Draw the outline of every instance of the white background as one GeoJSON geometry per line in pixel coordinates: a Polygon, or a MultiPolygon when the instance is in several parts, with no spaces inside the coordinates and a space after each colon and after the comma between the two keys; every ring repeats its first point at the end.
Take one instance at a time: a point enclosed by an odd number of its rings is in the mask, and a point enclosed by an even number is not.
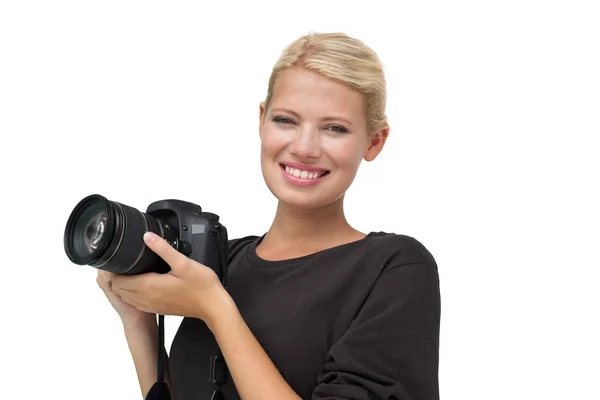
{"type": "MultiPolygon", "coordinates": [[[[265,97],[270,69],[287,43],[310,31],[342,31],[361,39],[377,51],[385,66],[389,83],[389,113],[392,129],[386,149],[374,163],[364,164],[347,198],[347,217],[358,229],[391,231],[416,237],[438,260],[442,294],[440,381],[442,399],[600,399],[600,341],[598,285],[599,213],[600,56],[600,14],[593,1],[550,1],[356,2],[298,2],[12,1],[0,5],[1,263],[1,365],[4,398],[39,399],[49,390],[57,390],[49,399],[140,399],[137,380],[118,318],[97,287],[94,268],[72,265],[62,251],[63,227],[74,204],[93,192],[141,209],[162,198],[184,198],[220,215],[231,237],[263,233],[271,223],[276,202],[264,184],[259,166],[258,104],[265,97]]],[[[169,345],[180,319],[166,317],[169,345]]]]}

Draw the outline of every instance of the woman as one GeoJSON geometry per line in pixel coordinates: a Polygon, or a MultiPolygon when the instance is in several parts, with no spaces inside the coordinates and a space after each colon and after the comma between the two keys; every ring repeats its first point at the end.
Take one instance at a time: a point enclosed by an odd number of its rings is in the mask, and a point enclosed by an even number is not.
{"type": "Polygon", "coordinates": [[[363,233],[353,228],[345,218],[343,207],[344,196],[353,181],[362,160],[373,161],[384,147],[389,131],[385,113],[386,91],[383,69],[375,53],[359,41],[342,34],[312,34],[300,38],[287,48],[272,71],[266,100],[260,104],[261,167],[267,187],[279,201],[274,220],[267,234],[230,240],[228,291],[223,288],[213,271],[170,248],[162,239],[147,234],[147,245],[167,261],[173,270],[166,275],[116,276],[100,271],[98,282],[121,317],[144,397],[156,379],[156,314],[184,316],[170,351],[168,382],[175,400],[210,399],[215,387],[208,381],[209,359],[221,350],[229,371],[228,382],[221,388],[226,399],[400,399],[423,400],[438,399],[438,365],[440,298],[436,262],[428,250],[411,236],[380,232],[363,233]]]}

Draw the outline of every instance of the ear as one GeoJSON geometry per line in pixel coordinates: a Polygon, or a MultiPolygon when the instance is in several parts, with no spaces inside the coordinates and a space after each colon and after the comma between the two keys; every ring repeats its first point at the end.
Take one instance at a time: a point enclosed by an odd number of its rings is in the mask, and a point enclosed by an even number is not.
{"type": "Polygon", "coordinates": [[[266,113],[265,104],[265,102],[261,102],[259,106],[259,135],[262,141],[262,136],[266,113]]]}
{"type": "Polygon", "coordinates": [[[363,158],[368,162],[372,161],[376,158],[383,148],[385,144],[389,134],[390,129],[391,128],[387,127],[371,135],[369,142],[369,146],[363,158]]]}

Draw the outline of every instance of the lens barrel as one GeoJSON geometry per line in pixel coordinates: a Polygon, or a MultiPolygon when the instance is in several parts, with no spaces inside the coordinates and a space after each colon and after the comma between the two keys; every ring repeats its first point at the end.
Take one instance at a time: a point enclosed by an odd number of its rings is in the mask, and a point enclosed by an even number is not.
{"type": "Polygon", "coordinates": [[[166,273],[170,268],[164,261],[145,245],[142,235],[147,231],[151,231],[164,238],[176,249],[178,242],[177,231],[164,222],[157,219],[132,207],[117,202],[111,201],[100,195],[95,194],[87,197],[80,201],[73,210],[66,224],[64,235],[64,248],[67,255],[72,262],[79,265],[88,265],[103,270],[119,274],[131,275],[149,272],[166,273]]]}

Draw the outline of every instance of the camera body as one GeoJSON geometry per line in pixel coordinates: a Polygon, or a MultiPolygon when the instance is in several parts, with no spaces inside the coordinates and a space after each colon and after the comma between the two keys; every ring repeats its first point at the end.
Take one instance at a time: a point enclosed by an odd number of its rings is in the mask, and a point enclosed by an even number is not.
{"type": "Polygon", "coordinates": [[[171,199],[156,201],[149,205],[145,213],[124,204],[109,200],[97,193],[83,198],[72,211],[65,228],[64,239],[64,248],[67,255],[74,264],[87,265],[117,274],[132,275],[150,272],[165,273],[170,270],[169,265],[160,257],[145,245],[143,238],[145,232],[150,231],[161,237],[182,254],[214,270],[222,283],[226,277],[228,246],[227,230],[219,221],[219,215],[203,211],[199,205],[186,201],[171,199]]]}
{"type": "MultiPolygon", "coordinates": [[[[155,218],[159,223],[162,231],[161,236],[178,251],[190,258],[214,270],[221,281],[225,273],[227,252],[227,232],[225,227],[220,224],[218,215],[207,212],[203,212],[200,206],[189,202],[173,199],[151,202],[145,213],[155,218]],[[176,234],[172,236],[168,230],[176,229],[176,234]]],[[[160,271],[168,270],[168,266],[163,265],[160,271]]],[[[165,263],[161,259],[159,262],[165,263]]]]}

